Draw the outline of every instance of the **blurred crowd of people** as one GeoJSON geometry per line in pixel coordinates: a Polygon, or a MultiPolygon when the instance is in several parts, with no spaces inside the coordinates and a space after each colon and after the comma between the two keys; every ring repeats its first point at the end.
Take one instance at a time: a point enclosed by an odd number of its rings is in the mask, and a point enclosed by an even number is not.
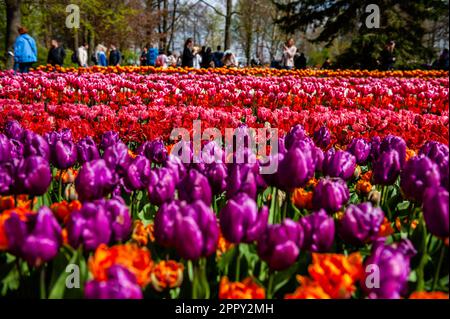
{"type": "MultiPolygon", "coordinates": [[[[141,66],[151,66],[163,68],[174,67],[188,67],[197,69],[206,68],[237,67],[246,66],[257,67],[262,65],[260,59],[256,57],[245,63],[238,59],[231,50],[223,51],[219,45],[214,52],[211,47],[195,45],[193,38],[188,38],[185,43],[181,54],[158,49],[156,45],[148,45],[143,48],[139,60],[141,66]]],[[[81,67],[87,67],[91,65],[106,66],[117,66],[124,62],[124,57],[115,44],[110,44],[108,48],[102,44],[98,45],[89,57],[89,44],[85,43],[79,47],[75,49],[71,57],[71,62],[81,67]]],[[[14,70],[21,73],[27,73],[37,60],[38,52],[35,40],[28,34],[28,30],[24,27],[18,27],[19,35],[16,40],[13,52],[8,53],[14,60],[14,70]]],[[[306,69],[308,64],[306,56],[297,49],[294,38],[290,38],[281,48],[282,53],[281,60],[271,62],[270,67],[289,70],[296,69],[306,69]]],[[[395,51],[396,47],[395,41],[389,40],[385,46],[376,62],[377,68],[381,70],[393,70],[397,62],[395,51]]],[[[66,58],[66,53],[61,43],[54,38],[48,51],[47,64],[63,66],[66,58]]],[[[428,68],[449,70],[449,49],[444,49],[440,55],[428,68]]],[[[333,69],[334,65],[329,57],[325,57],[325,61],[322,65],[321,69],[333,69]]]]}

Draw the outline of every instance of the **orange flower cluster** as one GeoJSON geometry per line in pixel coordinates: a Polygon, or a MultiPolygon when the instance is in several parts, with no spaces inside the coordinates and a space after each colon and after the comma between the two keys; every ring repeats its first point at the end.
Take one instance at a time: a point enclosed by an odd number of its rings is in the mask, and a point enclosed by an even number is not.
{"type": "Polygon", "coordinates": [[[370,193],[372,189],[371,179],[372,177],[372,171],[369,171],[362,175],[361,176],[360,180],[356,183],[355,188],[355,189],[357,193],[362,195],[366,195],[370,193]]]}
{"type": "Polygon", "coordinates": [[[405,225],[408,227],[410,227],[414,230],[417,226],[418,224],[418,220],[412,220],[410,224],[408,216],[402,219],[401,220],[398,216],[395,221],[395,225],[398,231],[400,231],[402,230],[402,226],[405,225]]]}
{"type": "Polygon", "coordinates": [[[88,263],[89,269],[95,279],[99,281],[107,281],[107,270],[114,265],[120,265],[126,268],[136,276],[137,283],[142,287],[145,287],[151,280],[150,276],[153,265],[150,252],[145,248],[141,248],[136,245],[132,244],[119,245],[111,247],[101,244],[96,250],[94,255],[90,258],[88,263]]]}
{"type": "MultiPolygon", "coordinates": [[[[19,208],[30,208],[31,206],[31,199],[29,199],[28,195],[20,195],[16,196],[17,203],[15,200],[14,196],[0,196],[0,212],[6,210],[12,209],[16,207],[19,208]]],[[[37,199],[35,197],[33,204],[34,205],[37,199]]]]}
{"type": "Polygon", "coordinates": [[[423,78],[448,77],[448,71],[434,70],[401,70],[387,71],[349,70],[323,70],[315,69],[293,70],[281,70],[263,67],[259,68],[222,68],[206,69],[178,68],[170,67],[165,69],[148,66],[144,67],[134,66],[126,66],[102,67],[96,66],[89,68],[61,67],[57,66],[45,65],[35,68],[39,71],[50,72],[60,72],[65,73],[72,72],[81,74],[86,73],[102,73],[106,74],[115,73],[132,73],[151,74],[155,73],[172,74],[185,74],[189,73],[198,74],[213,74],[224,75],[247,76],[285,76],[308,77],[370,77],[383,78],[388,77],[423,78]]]}
{"type": "Polygon", "coordinates": [[[406,161],[408,161],[412,158],[416,156],[417,154],[414,150],[407,148],[406,153],[406,161]]]}
{"type": "Polygon", "coordinates": [[[134,226],[132,236],[133,241],[135,241],[138,245],[142,246],[146,246],[150,239],[150,242],[154,242],[155,238],[154,237],[154,233],[153,224],[149,224],[148,226],[144,226],[143,222],[141,220],[137,220],[134,222],[134,226]]]}
{"type": "Polygon", "coordinates": [[[63,201],[59,203],[53,203],[50,207],[50,208],[57,219],[61,222],[65,223],[72,212],[81,209],[82,205],[81,202],[77,201],[73,201],[69,203],[67,201],[63,201]]]}
{"type": "Polygon", "coordinates": [[[33,212],[25,208],[19,207],[20,208],[15,208],[3,211],[0,215],[0,251],[3,250],[7,250],[8,248],[8,241],[7,236],[4,229],[4,225],[7,220],[14,214],[15,214],[21,219],[19,220],[26,221],[27,219],[27,215],[29,214],[33,214],[33,212]]]}
{"type": "Polygon", "coordinates": [[[303,208],[308,210],[312,209],[312,204],[313,192],[311,191],[306,191],[305,189],[301,188],[296,188],[292,194],[291,199],[292,203],[297,207],[301,209],[303,208]]]}
{"type": "Polygon", "coordinates": [[[64,184],[73,183],[74,183],[76,178],[78,174],[78,171],[74,169],[70,168],[66,170],[58,170],[55,175],[55,179],[59,181],[60,179],[61,177],[64,184]]]}
{"type": "Polygon", "coordinates": [[[297,276],[297,279],[300,285],[300,287],[292,294],[287,294],[284,299],[329,299],[331,298],[323,289],[318,282],[314,281],[307,277],[301,276],[297,276]]]}
{"type": "Polygon", "coordinates": [[[256,283],[251,278],[247,278],[241,282],[230,282],[227,277],[223,277],[220,282],[219,291],[219,299],[265,299],[265,292],[264,288],[260,286],[256,283]]]}
{"type": "Polygon", "coordinates": [[[232,247],[233,247],[233,244],[227,241],[224,237],[220,231],[219,238],[217,246],[217,250],[216,253],[219,258],[232,247]]]}
{"type": "Polygon", "coordinates": [[[381,226],[380,225],[379,237],[387,237],[393,234],[394,232],[394,230],[392,226],[390,221],[385,217],[383,222],[381,226]]]}
{"type": "Polygon", "coordinates": [[[350,298],[352,294],[356,289],[355,282],[359,281],[363,275],[362,258],[359,252],[351,254],[349,257],[339,254],[321,254],[315,253],[312,255],[313,259],[312,264],[307,268],[311,278],[297,276],[300,285],[294,293],[285,296],[289,299],[343,299],[350,298]]]}
{"type": "Polygon", "coordinates": [[[449,299],[449,295],[445,293],[441,292],[415,292],[411,294],[409,299],[449,299]]]}
{"type": "Polygon", "coordinates": [[[155,265],[151,273],[151,283],[154,289],[159,292],[162,292],[163,290],[176,288],[182,285],[183,279],[183,274],[184,268],[183,264],[177,262],[172,260],[167,261],[162,261],[155,265]]]}

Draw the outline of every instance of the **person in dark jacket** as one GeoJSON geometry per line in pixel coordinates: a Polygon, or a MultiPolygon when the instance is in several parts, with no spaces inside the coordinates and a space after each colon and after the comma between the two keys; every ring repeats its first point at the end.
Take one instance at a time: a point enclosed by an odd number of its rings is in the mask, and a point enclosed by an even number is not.
{"type": "Polygon", "coordinates": [[[188,38],[185,43],[182,58],[182,67],[188,67],[192,68],[194,64],[194,59],[195,55],[193,51],[193,44],[194,46],[193,40],[192,38],[188,38]]]}
{"type": "Polygon", "coordinates": [[[121,60],[121,54],[120,52],[115,45],[111,45],[109,57],[109,66],[118,66],[121,60]]]}
{"type": "Polygon", "coordinates": [[[381,69],[386,71],[388,70],[392,70],[396,61],[395,53],[394,52],[396,43],[393,41],[389,41],[386,45],[384,49],[381,53],[380,59],[381,61],[381,69]]]}
{"type": "Polygon", "coordinates": [[[209,46],[204,52],[202,56],[202,60],[201,67],[203,68],[207,68],[214,67],[214,64],[212,50],[209,46]]]}
{"type": "Polygon", "coordinates": [[[49,51],[48,56],[47,63],[52,65],[54,66],[58,65],[61,66],[63,65],[66,54],[66,53],[63,47],[59,44],[57,40],[53,39],[51,42],[51,47],[49,51]]]}
{"type": "Polygon", "coordinates": [[[222,50],[221,46],[218,46],[217,49],[217,51],[213,53],[213,58],[215,66],[215,67],[219,68],[224,66],[223,65],[222,60],[224,56],[224,52],[222,50]]]}
{"type": "Polygon", "coordinates": [[[141,54],[140,61],[140,65],[143,66],[147,66],[148,64],[148,46],[145,46],[143,49],[142,53],[141,54]]]}
{"type": "Polygon", "coordinates": [[[300,53],[302,54],[296,56],[294,62],[296,70],[297,69],[306,69],[307,61],[306,57],[305,57],[304,53],[300,53]]]}

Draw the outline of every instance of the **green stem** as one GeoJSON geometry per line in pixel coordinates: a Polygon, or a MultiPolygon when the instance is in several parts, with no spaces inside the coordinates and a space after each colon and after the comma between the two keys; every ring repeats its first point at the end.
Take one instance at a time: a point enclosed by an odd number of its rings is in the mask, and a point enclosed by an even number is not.
{"type": "Polygon", "coordinates": [[[62,196],[62,188],[63,180],[62,182],[64,170],[62,170],[60,171],[59,182],[59,186],[58,191],[59,199],[60,203],[63,199],[62,196]]]}
{"type": "Polygon", "coordinates": [[[240,268],[241,258],[240,249],[240,245],[238,244],[235,249],[236,249],[236,266],[235,281],[238,282],[240,281],[240,268]]]}
{"type": "Polygon", "coordinates": [[[273,187],[271,197],[272,195],[271,199],[270,216],[269,220],[271,224],[275,224],[275,203],[277,199],[277,188],[275,187],[273,187]]]}
{"type": "Polygon", "coordinates": [[[45,276],[46,274],[45,270],[45,266],[44,264],[41,268],[40,273],[40,298],[43,299],[47,299],[46,292],[45,276]]]}
{"type": "Polygon", "coordinates": [[[217,200],[216,196],[214,196],[213,201],[213,210],[215,214],[218,214],[219,213],[218,209],[217,200]]]}
{"type": "MultiPolygon", "coordinates": [[[[423,248],[424,246],[424,250],[420,260],[419,265],[416,272],[417,272],[417,288],[416,290],[420,292],[425,290],[425,286],[424,269],[428,261],[428,255],[427,251],[428,247],[428,240],[430,240],[431,236],[428,236],[425,229],[424,234],[424,240],[423,238],[424,243],[423,248]]],[[[423,220],[420,221],[423,223],[423,220]]]]}
{"type": "Polygon", "coordinates": [[[273,299],[273,290],[274,276],[274,272],[272,271],[270,271],[269,276],[269,278],[267,290],[267,299],[273,299]]]}
{"type": "Polygon", "coordinates": [[[445,255],[445,245],[442,245],[440,254],[439,261],[437,266],[435,275],[432,287],[432,291],[435,291],[437,284],[439,280],[439,277],[442,265],[445,255]]]}

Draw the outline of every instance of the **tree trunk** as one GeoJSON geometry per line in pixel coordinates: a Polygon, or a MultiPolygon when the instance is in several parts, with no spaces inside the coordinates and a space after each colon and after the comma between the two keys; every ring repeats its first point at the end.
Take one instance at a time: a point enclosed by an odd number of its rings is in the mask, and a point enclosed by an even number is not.
{"type": "Polygon", "coordinates": [[[5,0],[6,6],[7,22],[6,27],[5,48],[6,52],[5,56],[7,57],[7,68],[10,69],[13,67],[14,63],[12,58],[8,55],[8,51],[11,51],[13,48],[15,40],[18,35],[18,28],[21,24],[21,15],[20,8],[21,0],[5,0]]]}
{"type": "MultiPolygon", "coordinates": [[[[172,44],[173,47],[174,34],[175,32],[176,13],[177,12],[178,0],[174,0],[173,2],[173,6],[172,10],[171,19],[170,34],[169,41],[167,45],[167,50],[169,50],[172,44]]],[[[172,49],[173,51],[173,48],[172,49]]]]}
{"type": "Polygon", "coordinates": [[[229,50],[231,47],[231,32],[232,14],[233,4],[232,0],[227,0],[226,5],[225,27],[225,37],[224,46],[225,50],[229,50]]]}

